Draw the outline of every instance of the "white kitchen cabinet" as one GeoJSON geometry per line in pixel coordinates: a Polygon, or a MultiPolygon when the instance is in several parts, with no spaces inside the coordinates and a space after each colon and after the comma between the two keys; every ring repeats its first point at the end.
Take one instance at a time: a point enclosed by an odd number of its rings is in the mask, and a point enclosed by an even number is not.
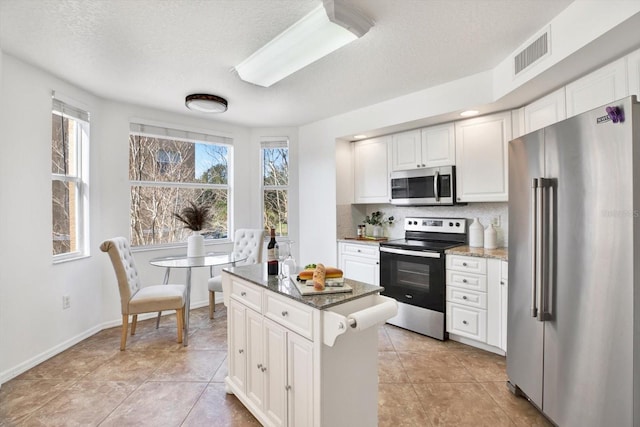
{"type": "Polygon", "coordinates": [[[627,56],[627,70],[628,79],[629,95],[636,95],[640,100],[640,50],[636,50],[627,56]]]}
{"type": "Polygon", "coordinates": [[[314,355],[312,343],[295,334],[289,334],[287,342],[287,349],[288,371],[287,376],[289,380],[286,386],[287,395],[289,403],[288,408],[288,415],[289,425],[294,426],[309,426],[313,425],[313,376],[314,372],[313,365],[314,355]]]}
{"type": "Polygon", "coordinates": [[[506,346],[508,289],[507,282],[507,263],[498,259],[489,259],[481,257],[454,255],[446,255],[447,268],[446,275],[447,279],[446,288],[446,315],[447,331],[451,339],[463,342],[467,344],[500,354],[505,354],[506,346]]]}
{"type": "Polygon", "coordinates": [[[243,305],[232,300],[229,306],[228,319],[229,327],[228,325],[229,332],[228,337],[229,341],[228,368],[229,373],[228,378],[240,390],[246,392],[246,362],[247,353],[246,314],[247,308],[243,305]]]}
{"type": "Polygon", "coordinates": [[[390,199],[390,186],[389,173],[390,169],[389,150],[389,137],[380,137],[354,142],[353,158],[354,162],[354,203],[389,203],[390,199]]]}
{"type": "Polygon", "coordinates": [[[574,81],[566,86],[566,101],[567,117],[571,117],[586,111],[596,108],[625,97],[628,95],[626,57],[623,57],[579,79],[574,81]]]}
{"type": "Polygon", "coordinates": [[[455,165],[455,128],[453,123],[446,124],[424,128],[420,130],[414,130],[393,135],[391,145],[392,171],[455,165]]]}
{"type": "Polygon", "coordinates": [[[511,138],[511,112],[504,112],[461,121],[455,123],[455,144],[457,191],[457,202],[495,202],[508,200],[508,142],[511,138]]]}
{"type": "Polygon", "coordinates": [[[362,244],[355,243],[339,242],[338,248],[339,260],[339,267],[343,272],[344,277],[350,279],[378,286],[380,281],[379,262],[379,247],[376,245],[362,243],[362,244]]]}
{"type": "Polygon", "coordinates": [[[497,347],[506,352],[507,311],[508,307],[508,303],[507,262],[496,259],[487,259],[487,281],[488,285],[487,289],[488,299],[487,344],[497,347]]]}
{"type": "Polygon", "coordinates": [[[566,118],[566,99],[565,88],[563,87],[529,104],[524,107],[524,133],[526,134],[558,122],[566,118]]]}

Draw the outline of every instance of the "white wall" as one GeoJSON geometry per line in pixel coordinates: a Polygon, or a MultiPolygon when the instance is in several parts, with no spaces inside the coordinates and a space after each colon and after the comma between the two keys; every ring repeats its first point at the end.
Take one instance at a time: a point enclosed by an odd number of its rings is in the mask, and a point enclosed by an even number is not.
{"type": "MultiPolygon", "coordinates": [[[[101,99],[8,55],[1,57],[0,80],[0,125],[2,140],[0,195],[0,347],[0,383],[9,379],[108,325],[118,325],[121,319],[119,297],[114,274],[108,257],[97,248],[101,241],[109,237],[129,234],[128,134],[130,118],[141,118],[198,129],[220,132],[233,138],[235,162],[233,196],[235,208],[232,225],[252,225],[259,216],[253,205],[254,184],[250,178],[259,167],[259,157],[254,150],[249,129],[217,122],[208,117],[184,116],[101,99]],[[52,261],[51,225],[51,97],[52,89],[88,107],[91,115],[90,168],[90,205],[91,257],[54,265],[52,261]],[[62,311],[62,294],[71,296],[71,308],[62,311]]],[[[165,271],[147,264],[150,258],[166,254],[184,252],[184,246],[171,249],[136,252],[136,260],[144,282],[161,281],[165,271]]],[[[208,269],[201,269],[193,274],[192,305],[205,305],[208,299],[206,285],[208,269]]],[[[172,275],[172,281],[183,282],[184,273],[172,275]]]]}

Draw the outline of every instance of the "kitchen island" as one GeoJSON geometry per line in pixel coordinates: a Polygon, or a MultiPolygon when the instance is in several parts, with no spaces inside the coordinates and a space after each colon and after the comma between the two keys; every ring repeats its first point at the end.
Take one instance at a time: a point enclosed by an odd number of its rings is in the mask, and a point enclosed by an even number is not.
{"type": "Polygon", "coordinates": [[[223,276],[224,301],[228,311],[228,375],[225,380],[228,393],[234,393],[262,424],[268,426],[361,426],[377,425],[378,385],[377,365],[378,339],[378,326],[397,313],[396,302],[378,294],[383,288],[345,279],[352,292],[302,296],[294,282],[267,275],[266,263],[224,269],[223,276]]]}

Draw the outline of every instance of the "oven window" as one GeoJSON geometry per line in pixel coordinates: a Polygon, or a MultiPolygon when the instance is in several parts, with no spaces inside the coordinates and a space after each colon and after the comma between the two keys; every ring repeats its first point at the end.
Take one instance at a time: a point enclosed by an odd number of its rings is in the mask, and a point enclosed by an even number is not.
{"type": "Polygon", "coordinates": [[[426,292],[429,292],[430,286],[429,274],[430,266],[427,264],[418,264],[414,262],[398,261],[397,264],[397,283],[402,286],[426,292]]]}
{"type": "Polygon", "coordinates": [[[392,198],[399,199],[434,198],[434,176],[421,176],[421,177],[403,178],[397,178],[393,179],[391,184],[392,198]]]}

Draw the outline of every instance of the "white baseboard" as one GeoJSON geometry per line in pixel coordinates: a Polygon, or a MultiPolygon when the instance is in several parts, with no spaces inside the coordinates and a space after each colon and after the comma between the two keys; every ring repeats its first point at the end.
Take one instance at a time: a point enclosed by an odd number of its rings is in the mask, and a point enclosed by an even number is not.
{"type": "MultiPolygon", "coordinates": [[[[77,344],[87,338],[105,329],[121,326],[122,322],[121,318],[99,324],[27,360],[19,364],[0,373],[0,386],[4,383],[14,378],[32,368],[77,344]]],[[[190,303],[192,310],[203,307],[208,306],[208,300],[198,301],[190,303]]],[[[139,315],[138,320],[144,320],[154,318],[158,315],[155,313],[148,313],[139,315]]],[[[222,302],[222,294],[219,299],[216,295],[216,303],[222,302]]],[[[167,311],[162,314],[167,315],[172,314],[172,311],[167,311]]]]}

